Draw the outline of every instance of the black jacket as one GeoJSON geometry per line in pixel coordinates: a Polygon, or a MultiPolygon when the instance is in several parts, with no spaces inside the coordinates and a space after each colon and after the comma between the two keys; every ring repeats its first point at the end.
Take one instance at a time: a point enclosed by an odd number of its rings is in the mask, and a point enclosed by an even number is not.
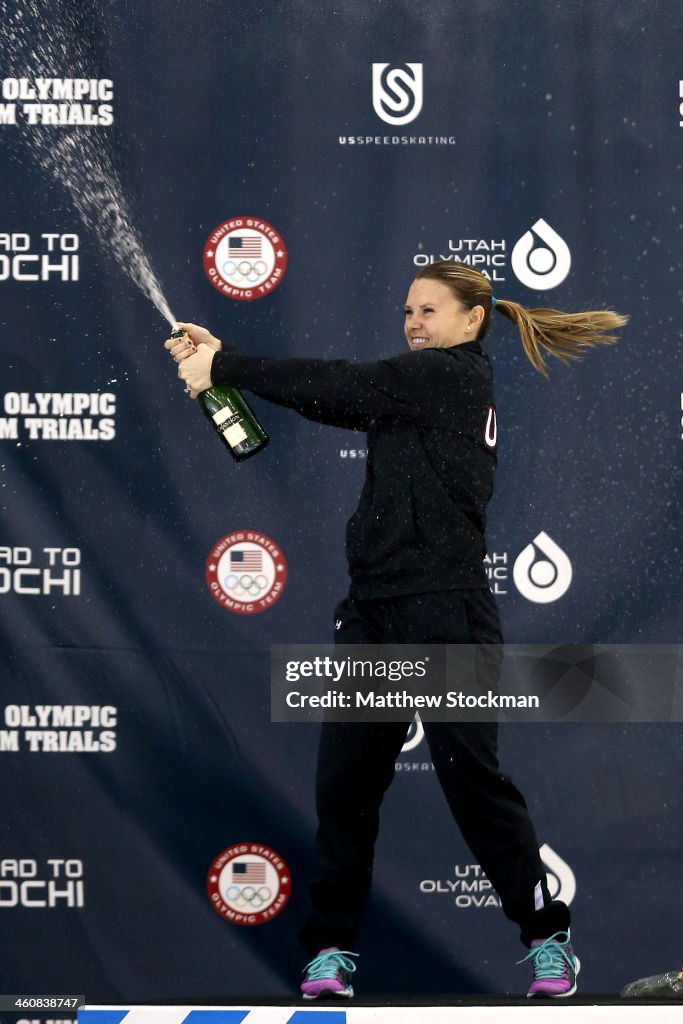
{"type": "Polygon", "coordinates": [[[371,363],[351,363],[341,360],[257,358],[230,351],[216,352],[211,371],[213,384],[226,383],[295,410],[307,418],[330,425],[367,432],[368,453],[365,482],[357,509],[347,524],[346,547],[351,579],[351,596],[361,599],[461,588],[483,588],[489,585],[483,568],[485,508],[492,493],[496,454],[496,428],[491,364],[476,341],[444,349],[426,349],[371,363]]]}

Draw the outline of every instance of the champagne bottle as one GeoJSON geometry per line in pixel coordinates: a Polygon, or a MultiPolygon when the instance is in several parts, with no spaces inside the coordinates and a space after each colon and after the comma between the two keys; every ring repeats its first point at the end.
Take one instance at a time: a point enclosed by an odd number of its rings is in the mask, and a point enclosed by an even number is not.
{"type": "MultiPolygon", "coordinates": [[[[214,385],[198,394],[197,399],[204,413],[210,421],[236,461],[242,461],[261,451],[268,444],[269,438],[262,426],[239,391],[227,385],[214,385]]],[[[180,327],[171,332],[171,338],[181,338],[187,335],[180,327]]]]}

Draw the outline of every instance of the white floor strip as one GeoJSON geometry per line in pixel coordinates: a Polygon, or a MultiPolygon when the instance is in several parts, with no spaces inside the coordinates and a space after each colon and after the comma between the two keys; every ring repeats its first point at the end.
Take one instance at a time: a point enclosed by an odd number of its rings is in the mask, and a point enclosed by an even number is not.
{"type": "MultiPolygon", "coordinates": [[[[340,1024],[547,1024],[631,1024],[683,1024],[683,1001],[672,1001],[654,1005],[641,1005],[636,1002],[625,1001],[617,1005],[578,1005],[556,1000],[556,1002],[534,1002],[526,1006],[384,1007],[368,1007],[326,1004],[310,1007],[295,1006],[285,1007],[231,1006],[219,1007],[183,1006],[89,1006],[78,1010],[78,1024],[103,1024],[102,1011],[117,1011],[124,1016],[120,1024],[180,1024],[194,1011],[206,1011],[208,1024],[226,1024],[236,1024],[238,1012],[244,1014],[243,1024],[306,1024],[305,1016],[312,1016],[311,1024],[340,1024]]],[[[189,1024],[201,1024],[201,1015],[197,1015],[189,1024]]]]}

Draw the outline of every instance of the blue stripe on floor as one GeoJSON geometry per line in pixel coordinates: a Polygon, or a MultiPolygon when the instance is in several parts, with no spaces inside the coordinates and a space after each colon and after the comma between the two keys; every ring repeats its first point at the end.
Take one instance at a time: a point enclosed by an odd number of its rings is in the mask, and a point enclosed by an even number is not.
{"type": "Polygon", "coordinates": [[[107,1010],[81,1009],[79,1008],[77,1014],[79,1024],[119,1024],[127,1015],[129,1009],[121,1010],[107,1010]]]}
{"type": "Polygon", "coordinates": [[[250,1011],[240,1010],[226,1010],[199,1009],[190,1011],[181,1024],[241,1024],[247,1017],[250,1011]]]}
{"type": "Polygon", "coordinates": [[[346,1011],[305,1011],[298,1010],[288,1019],[287,1024],[346,1024],[346,1011]]]}

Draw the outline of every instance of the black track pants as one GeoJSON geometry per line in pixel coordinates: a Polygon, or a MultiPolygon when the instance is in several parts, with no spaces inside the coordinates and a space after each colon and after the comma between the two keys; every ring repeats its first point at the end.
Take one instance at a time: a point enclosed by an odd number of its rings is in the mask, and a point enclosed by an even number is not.
{"type": "MultiPolygon", "coordinates": [[[[395,774],[395,761],[402,748],[410,723],[322,723],[316,778],[316,798],[319,827],[316,838],[317,874],[309,889],[312,913],[301,933],[302,944],[311,955],[330,945],[353,950],[361,911],[370,886],[381,801],[395,774]]],[[[569,913],[564,904],[552,904],[539,914],[539,902],[550,903],[536,836],[522,795],[509,778],[498,770],[496,723],[424,722],[424,730],[439,781],[463,837],[500,897],[505,914],[520,925],[524,942],[569,927],[569,913]],[[545,915],[541,931],[533,922],[545,915]]],[[[336,643],[501,643],[500,625],[494,598],[488,589],[469,591],[448,591],[366,601],[343,600],[335,609],[336,643]]]]}

